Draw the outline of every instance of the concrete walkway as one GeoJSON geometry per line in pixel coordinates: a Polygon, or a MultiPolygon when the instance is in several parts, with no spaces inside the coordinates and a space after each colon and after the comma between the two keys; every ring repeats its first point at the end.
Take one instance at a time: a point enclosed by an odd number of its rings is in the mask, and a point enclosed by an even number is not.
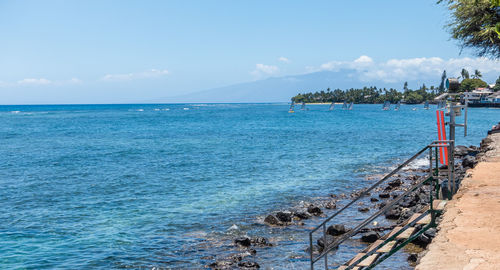
{"type": "Polygon", "coordinates": [[[487,147],[488,151],[484,153],[476,167],[468,171],[459,191],[447,205],[443,219],[439,226],[440,230],[415,270],[439,269],[443,270],[448,269],[459,270],[487,270],[500,269],[500,132],[489,136],[493,141],[487,147]]]}

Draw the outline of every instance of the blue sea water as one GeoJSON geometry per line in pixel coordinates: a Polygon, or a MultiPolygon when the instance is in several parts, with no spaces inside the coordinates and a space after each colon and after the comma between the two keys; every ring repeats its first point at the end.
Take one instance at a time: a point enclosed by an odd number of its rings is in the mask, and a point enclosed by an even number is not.
{"type": "MultiPolygon", "coordinates": [[[[0,106],[0,269],[35,269],[184,268],[202,268],[214,259],[207,256],[222,253],[235,228],[241,233],[268,234],[277,246],[258,252],[256,260],[265,267],[302,269],[308,258],[301,248],[307,245],[307,230],[276,229],[261,225],[262,215],[312,198],[349,191],[361,186],[364,176],[378,173],[408,157],[436,138],[435,109],[423,110],[423,106],[402,106],[400,111],[382,111],[380,105],[355,105],[352,111],[339,110],[328,111],[328,105],[308,106],[309,110],[288,114],[288,104],[153,104],[141,105],[0,106]]],[[[469,136],[463,139],[461,129],[457,128],[457,144],[478,145],[488,129],[500,120],[500,109],[472,108],[469,112],[469,136]]]]}

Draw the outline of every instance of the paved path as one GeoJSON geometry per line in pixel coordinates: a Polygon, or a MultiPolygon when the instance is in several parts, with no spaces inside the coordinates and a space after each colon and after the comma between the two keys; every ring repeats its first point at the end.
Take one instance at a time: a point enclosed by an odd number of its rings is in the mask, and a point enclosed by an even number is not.
{"type": "Polygon", "coordinates": [[[439,226],[440,230],[435,238],[428,248],[428,252],[422,258],[416,270],[438,269],[443,270],[449,269],[458,270],[489,270],[500,269],[500,133],[489,136],[494,142],[489,145],[490,150],[486,152],[474,169],[468,171],[467,175],[462,182],[462,186],[452,201],[447,204],[444,216],[439,226]]]}

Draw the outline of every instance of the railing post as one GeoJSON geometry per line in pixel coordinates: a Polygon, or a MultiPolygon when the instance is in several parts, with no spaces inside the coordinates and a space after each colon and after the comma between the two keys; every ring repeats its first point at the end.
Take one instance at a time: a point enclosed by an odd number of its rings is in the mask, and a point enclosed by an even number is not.
{"type": "Polygon", "coordinates": [[[310,258],[311,266],[310,264],[311,270],[314,270],[313,252],[313,238],[312,233],[309,234],[310,246],[310,258]]]}
{"type": "Polygon", "coordinates": [[[449,148],[449,167],[451,164],[451,176],[452,186],[453,190],[452,191],[452,195],[456,194],[457,188],[455,180],[455,176],[454,171],[455,171],[454,158],[454,141],[451,141],[449,145],[450,145],[451,151],[449,148]]]}
{"type": "MultiPolygon", "coordinates": [[[[326,224],[323,224],[323,238],[324,248],[326,249],[329,244],[328,243],[326,236],[326,224]]],[[[328,259],[327,261],[328,254],[325,254],[324,258],[325,264],[325,270],[328,270],[328,259]]]]}

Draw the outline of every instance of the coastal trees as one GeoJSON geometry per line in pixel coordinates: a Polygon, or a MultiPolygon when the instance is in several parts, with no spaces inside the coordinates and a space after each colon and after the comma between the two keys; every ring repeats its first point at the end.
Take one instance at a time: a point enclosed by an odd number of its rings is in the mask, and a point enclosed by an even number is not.
{"type": "Polygon", "coordinates": [[[469,73],[464,67],[461,72],[461,75],[462,79],[469,79],[469,73]]]}
{"type": "Polygon", "coordinates": [[[494,85],[493,89],[495,92],[500,91],[500,75],[496,81],[495,86],[494,85]]]}
{"type": "Polygon", "coordinates": [[[470,48],[476,51],[477,56],[488,56],[494,58],[500,58],[500,37],[499,33],[500,29],[500,15],[498,12],[498,1],[484,0],[438,0],[437,3],[444,3],[452,13],[452,22],[446,26],[450,30],[452,38],[458,40],[462,48],[470,48]]]}
{"type": "Polygon", "coordinates": [[[480,79],[476,78],[472,78],[474,79],[463,79],[460,85],[460,90],[463,91],[469,91],[473,90],[477,88],[483,88],[488,87],[488,84],[484,81],[480,79]]]}
{"type": "Polygon", "coordinates": [[[395,103],[404,99],[405,99],[407,103],[421,103],[427,100],[432,100],[435,96],[435,91],[427,92],[428,88],[424,85],[417,90],[411,90],[406,87],[407,90],[403,93],[393,88],[388,89],[386,88],[368,87],[364,87],[360,89],[356,89],[352,88],[344,91],[340,89],[336,89],[333,91],[322,91],[322,90],[314,92],[301,93],[291,98],[293,102],[306,102],[310,103],[327,102],[345,102],[343,101],[358,103],[382,103],[389,100],[391,103],[395,103]]]}
{"type": "Polygon", "coordinates": [[[482,75],[480,71],[476,69],[473,76],[472,77],[476,79],[482,78],[482,75]]]}

